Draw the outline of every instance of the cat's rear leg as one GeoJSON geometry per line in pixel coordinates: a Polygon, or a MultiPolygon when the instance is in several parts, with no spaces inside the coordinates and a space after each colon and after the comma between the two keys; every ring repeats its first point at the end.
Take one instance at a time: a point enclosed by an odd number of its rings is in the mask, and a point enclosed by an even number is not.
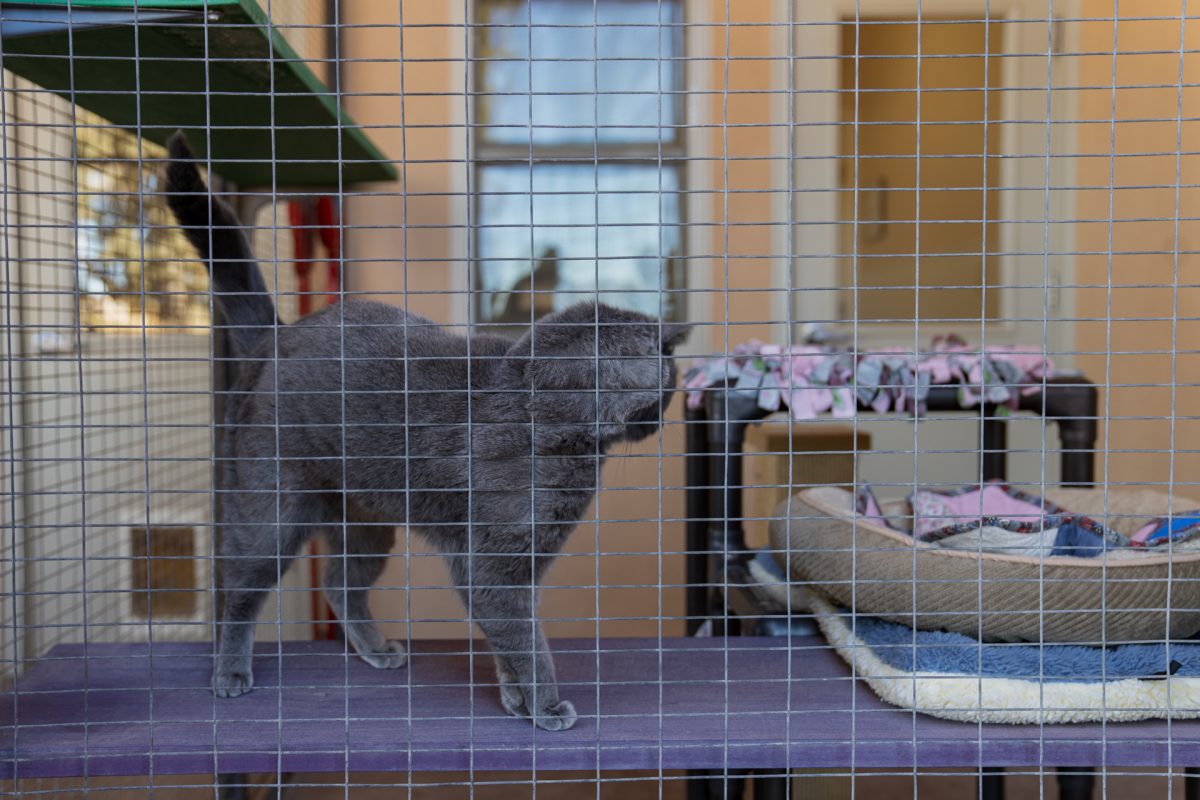
{"type": "MultiPolygon", "coordinates": [[[[254,630],[258,613],[303,544],[315,529],[313,525],[321,511],[317,504],[292,500],[284,502],[278,510],[279,524],[231,523],[220,530],[221,612],[218,636],[218,649],[213,678],[214,693],[220,697],[235,697],[250,691],[253,686],[252,657],[254,630]]],[[[248,504],[262,505],[260,518],[276,514],[274,497],[269,503],[260,497],[251,497],[248,504]]],[[[231,515],[235,519],[246,519],[248,510],[244,504],[231,515]]]]}
{"type": "Polygon", "coordinates": [[[383,669],[399,668],[406,663],[407,657],[401,642],[386,639],[376,624],[369,609],[368,592],[382,572],[395,541],[395,528],[382,525],[354,524],[327,529],[327,537],[332,551],[327,560],[324,578],[326,596],[355,652],[369,665],[383,669]]]}

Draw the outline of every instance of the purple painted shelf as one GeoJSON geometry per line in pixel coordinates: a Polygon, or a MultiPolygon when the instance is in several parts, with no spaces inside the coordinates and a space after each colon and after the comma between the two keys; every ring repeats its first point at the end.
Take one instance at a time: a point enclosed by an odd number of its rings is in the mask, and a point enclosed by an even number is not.
{"type": "Polygon", "coordinates": [[[942,721],[885,706],[865,687],[852,681],[845,665],[817,638],[782,639],[748,637],[725,639],[666,639],[660,654],[656,639],[601,639],[555,641],[560,681],[582,716],[574,729],[561,733],[536,732],[528,722],[506,716],[500,708],[487,645],[464,642],[416,642],[408,668],[377,672],[344,653],[339,642],[299,642],[260,646],[256,663],[258,689],[243,698],[217,701],[209,692],[210,646],[184,643],[89,645],[59,645],[28,670],[14,693],[0,694],[0,778],[54,776],[300,771],[513,770],[781,767],[896,768],[970,766],[1028,766],[1060,763],[1123,766],[1200,765],[1200,722],[1045,726],[980,726],[942,721]]]}

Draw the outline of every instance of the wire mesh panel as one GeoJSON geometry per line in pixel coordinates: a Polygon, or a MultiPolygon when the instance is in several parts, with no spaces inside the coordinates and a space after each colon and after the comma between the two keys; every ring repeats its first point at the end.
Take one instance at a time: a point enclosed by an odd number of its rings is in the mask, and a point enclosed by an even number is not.
{"type": "Polygon", "coordinates": [[[1196,23],[1185,1],[1001,0],[488,0],[363,2],[28,0],[0,5],[3,351],[0,770],[5,795],[565,796],[704,797],[1195,796],[1200,734],[1200,490],[1195,485],[1194,283],[1196,23]]]}

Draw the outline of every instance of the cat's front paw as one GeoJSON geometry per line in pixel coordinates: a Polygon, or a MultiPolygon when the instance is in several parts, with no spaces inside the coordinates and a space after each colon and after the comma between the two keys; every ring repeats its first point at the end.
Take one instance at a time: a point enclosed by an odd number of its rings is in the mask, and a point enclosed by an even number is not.
{"type": "Polygon", "coordinates": [[[532,718],[536,726],[548,731],[561,731],[573,727],[577,720],[577,714],[573,705],[568,701],[559,701],[548,706],[535,716],[529,713],[524,691],[517,685],[503,682],[500,687],[502,705],[510,715],[527,719],[532,718]]]}
{"type": "Polygon", "coordinates": [[[538,728],[549,731],[560,731],[567,730],[574,726],[578,717],[573,705],[568,701],[564,700],[540,712],[534,721],[538,728]]]}
{"type": "Polygon", "coordinates": [[[390,639],[381,650],[374,652],[359,652],[360,657],[369,665],[378,669],[396,669],[405,665],[407,661],[407,655],[402,643],[390,639]]]}
{"type": "Polygon", "coordinates": [[[248,693],[253,687],[253,673],[248,669],[219,670],[214,674],[213,683],[213,691],[216,696],[222,698],[232,698],[248,693]]]}
{"type": "Polygon", "coordinates": [[[524,695],[519,686],[509,683],[501,683],[500,688],[502,705],[508,714],[515,716],[526,718],[530,717],[529,713],[524,700],[524,695]]]}

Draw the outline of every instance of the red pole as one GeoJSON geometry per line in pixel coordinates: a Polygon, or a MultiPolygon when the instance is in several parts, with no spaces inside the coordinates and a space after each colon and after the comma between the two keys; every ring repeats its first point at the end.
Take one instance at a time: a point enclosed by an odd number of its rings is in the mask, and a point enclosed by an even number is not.
{"type": "MultiPolygon", "coordinates": [[[[317,198],[313,208],[316,230],[328,258],[326,273],[327,304],[337,303],[340,298],[340,274],[341,242],[339,216],[333,196],[322,196],[317,198]]],[[[337,617],[327,603],[322,603],[328,621],[324,638],[331,639],[337,638],[333,621],[337,617]]]]}
{"type": "Polygon", "coordinates": [[[301,317],[311,312],[311,298],[309,294],[313,251],[313,231],[311,225],[311,211],[306,201],[295,200],[288,203],[289,218],[293,245],[293,257],[299,295],[298,308],[301,317]]]}
{"type": "Polygon", "coordinates": [[[328,256],[328,302],[333,303],[338,302],[340,291],[341,238],[340,217],[337,204],[332,196],[322,196],[316,200],[316,215],[319,236],[328,256]]]}
{"type": "MultiPolygon", "coordinates": [[[[314,216],[311,202],[307,200],[294,200],[287,204],[293,245],[293,259],[297,283],[299,315],[304,316],[312,311],[311,279],[314,250],[314,216]]],[[[315,538],[308,545],[310,584],[311,588],[310,613],[314,639],[333,639],[332,624],[332,613],[321,594],[320,553],[315,538]]]]}

